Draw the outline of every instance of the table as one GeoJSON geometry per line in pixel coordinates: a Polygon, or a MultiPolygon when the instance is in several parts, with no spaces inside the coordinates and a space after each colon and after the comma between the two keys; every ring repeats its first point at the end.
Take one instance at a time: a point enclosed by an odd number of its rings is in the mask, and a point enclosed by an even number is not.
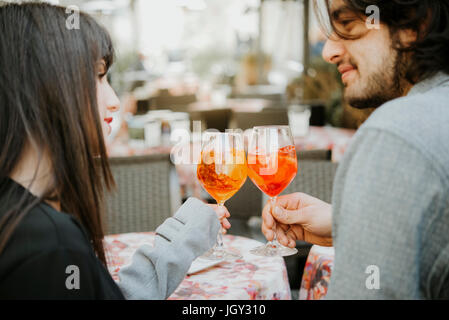
{"type": "Polygon", "coordinates": [[[333,266],[334,256],[335,252],[333,247],[324,247],[313,245],[308,256],[304,270],[299,296],[299,300],[321,300],[326,296],[333,266]]]}
{"type": "MultiPolygon", "coordinates": [[[[244,259],[228,262],[224,262],[186,277],[175,291],[168,299],[173,300],[201,300],[205,299],[226,300],[290,300],[291,296],[286,267],[282,257],[259,257],[252,254],[248,251],[261,243],[247,238],[229,235],[223,235],[224,246],[228,249],[240,253],[244,259]]],[[[105,236],[105,248],[107,252],[108,268],[114,280],[119,281],[118,274],[121,267],[130,263],[133,254],[139,246],[145,244],[154,245],[154,233],[149,232],[145,233],[133,233],[105,236]]]]}

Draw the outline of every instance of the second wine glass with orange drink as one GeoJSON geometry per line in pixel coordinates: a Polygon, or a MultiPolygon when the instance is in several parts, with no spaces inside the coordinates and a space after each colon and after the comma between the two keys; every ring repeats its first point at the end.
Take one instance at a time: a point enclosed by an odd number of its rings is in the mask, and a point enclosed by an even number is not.
{"type": "MultiPolygon", "coordinates": [[[[263,192],[270,197],[270,203],[273,210],[275,206],[277,197],[292,181],[296,175],[298,168],[296,152],[293,138],[289,126],[263,126],[253,128],[248,147],[248,175],[254,184],[263,192]]],[[[296,254],[297,250],[293,248],[288,248],[279,244],[276,239],[276,232],[274,232],[275,236],[274,240],[264,245],[251,250],[251,253],[263,256],[286,256],[296,254]]]]}

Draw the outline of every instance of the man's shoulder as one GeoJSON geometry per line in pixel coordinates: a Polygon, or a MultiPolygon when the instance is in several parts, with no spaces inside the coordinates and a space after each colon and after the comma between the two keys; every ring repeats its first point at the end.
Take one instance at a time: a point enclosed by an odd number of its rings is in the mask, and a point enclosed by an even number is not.
{"type": "Polygon", "coordinates": [[[365,124],[365,127],[372,127],[400,132],[401,130],[409,132],[417,132],[417,130],[432,129],[431,131],[435,132],[435,129],[449,129],[447,125],[449,118],[449,86],[440,86],[432,89],[424,93],[419,93],[395,99],[384,104],[379,109],[375,111],[365,124]]]}
{"type": "Polygon", "coordinates": [[[412,147],[420,150],[430,158],[442,163],[446,170],[449,171],[449,148],[447,147],[449,134],[449,86],[445,87],[441,86],[432,89],[424,93],[419,93],[393,100],[385,104],[375,111],[372,115],[360,129],[361,133],[375,129],[395,136],[412,147]]]}

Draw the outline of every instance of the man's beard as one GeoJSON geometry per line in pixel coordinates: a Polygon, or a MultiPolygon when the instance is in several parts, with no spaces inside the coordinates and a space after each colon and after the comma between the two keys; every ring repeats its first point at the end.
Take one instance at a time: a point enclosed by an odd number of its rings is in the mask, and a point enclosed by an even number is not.
{"type": "Polygon", "coordinates": [[[368,76],[366,86],[358,94],[358,96],[349,96],[345,95],[347,102],[353,107],[360,109],[377,108],[387,102],[405,95],[407,84],[406,75],[408,67],[406,54],[400,52],[394,51],[395,55],[393,59],[386,60],[382,64],[383,68],[375,73],[368,76]]]}

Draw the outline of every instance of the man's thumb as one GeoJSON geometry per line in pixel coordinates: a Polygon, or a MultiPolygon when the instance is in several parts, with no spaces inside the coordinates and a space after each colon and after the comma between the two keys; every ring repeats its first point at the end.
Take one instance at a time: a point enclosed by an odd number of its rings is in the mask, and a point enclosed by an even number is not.
{"type": "Polygon", "coordinates": [[[275,206],[275,207],[272,213],[275,219],[279,222],[285,224],[301,224],[305,223],[305,217],[301,210],[290,210],[283,208],[279,206],[275,206]]]}

